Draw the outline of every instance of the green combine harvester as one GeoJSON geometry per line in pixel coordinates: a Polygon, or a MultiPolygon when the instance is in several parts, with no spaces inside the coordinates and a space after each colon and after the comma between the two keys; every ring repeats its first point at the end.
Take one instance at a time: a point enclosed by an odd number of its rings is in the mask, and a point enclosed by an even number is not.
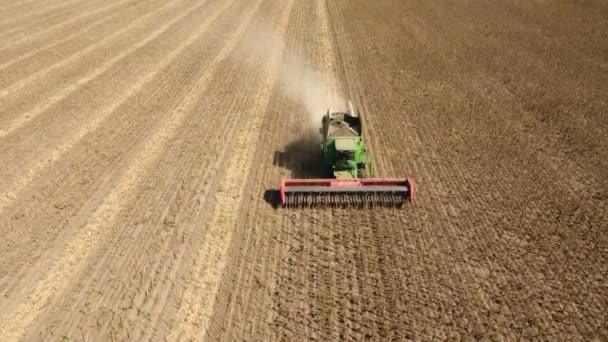
{"type": "Polygon", "coordinates": [[[281,182],[280,192],[281,204],[288,207],[301,206],[371,206],[376,205],[400,207],[407,201],[413,201],[415,193],[415,183],[410,177],[402,178],[373,178],[374,168],[370,156],[367,152],[363,138],[363,121],[360,113],[355,114],[351,103],[349,101],[349,112],[329,112],[323,117],[321,131],[323,142],[321,147],[326,165],[332,178],[324,179],[286,179],[281,182]]]}

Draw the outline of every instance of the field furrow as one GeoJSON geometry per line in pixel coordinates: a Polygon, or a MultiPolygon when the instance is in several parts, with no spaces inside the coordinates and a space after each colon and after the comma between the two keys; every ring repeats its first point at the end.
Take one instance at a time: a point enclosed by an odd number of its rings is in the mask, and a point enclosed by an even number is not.
{"type": "MultiPolygon", "coordinates": [[[[206,334],[207,338],[227,340],[240,336],[251,338],[269,339],[276,335],[268,335],[263,322],[273,319],[274,313],[269,308],[270,304],[268,295],[274,291],[272,281],[280,259],[276,252],[281,250],[285,252],[284,245],[268,243],[274,233],[268,229],[268,223],[281,224],[282,219],[276,218],[272,221],[272,208],[265,202],[261,203],[252,199],[264,196],[264,189],[273,188],[279,175],[274,169],[270,173],[264,166],[271,165],[273,156],[278,149],[276,143],[286,137],[291,129],[289,122],[297,122],[294,118],[302,118],[290,107],[285,107],[284,95],[281,90],[284,85],[277,76],[290,70],[285,61],[291,53],[298,53],[298,45],[301,37],[308,28],[304,20],[306,16],[306,3],[297,1],[283,9],[284,31],[276,31],[286,50],[275,69],[274,79],[269,86],[266,106],[260,113],[263,117],[258,118],[260,127],[265,127],[266,134],[261,134],[250,137],[250,143],[254,149],[249,156],[255,162],[251,167],[250,177],[238,181],[242,187],[240,196],[227,205],[238,207],[241,214],[230,219],[232,239],[225,248],[225,269],[218,287],[213,309],[206,334]],[[278,113],[294,113],[294,115],[278,115],[278,113]]],[[[230,212],[225,208],[221,210],[230,212]]]]}
{"type": "MultiPolygon", "coordinates": [[[[160,299],[156,296],[170,295],[165,288],[180,282],[181,278],[186,276],[181,269],[181,263],[174,263],[175,259],[182,260],[188,257],[185,249],[191,245],[183,239],[194,239],[205,231],[197,230],[196,218],[213,202],[201,196],[200,185],[205,190],[214,191],[210,180],[217,176],[228,147],[221,143],[224,133],[234,129],[243,118],[237,115],[231,116],[226,120],[221,116],[210,117],[200,116],[200,109],[211,109],[226,112],[237,112],[244,104],[237,98],[218,107],[217,97],[222,95],[221,89],[230,86],[221,84],[221,73],[226,69],[219,61],[224,60],[232,48],[228,46],[220,46],[214,59],[218,63],[208,63],[209,67],[198,81],[198,87],[185,99],[193,108],[189,110],[177,135],[158,161],[150,176],[140,187],[141,194],[136,195],[137,200],[118,219],[120,223],[108,239],[116,241],[121,258],[113,257],[114,251],[103,251],[102,257],[98,257],[93,273],[83,280],[83,285],[92,287],[91,291],[102,297],[101,302],[120,300],[130,307],[132,312],[147,312],[152,315],[148,324],[161,322],[167,330],[167,317],[152,304],[160,299]],[[131,283],[140,285],[127,291],[108,290],[101,285],[107,283],[122,284],[131,283]],[[183,160],[199,165],[195,168],[180,169],[183,160]],[[151,202],[162,204],[157,212],[150,211],[151,202]],[[210,146],[215,146],[217,153],[200,153],[210,146]],[[120,274],[130,274],[127,278],[118,279],[114,277],[120,274]],[[161,245],[157,241],[157,236],[165,236],[161,245]],[[134,239],[141,241],[135,246],[130,242],[134,239]],[[184,228],[178,230],[172,230],[177,225],[184,228]],[[165,278],[166,273],[172,274],[170,279],[165,278]],[[159,183],[168,185],[160,188],[159,183]],[[154,261],[146,259],[153,256],[154,261]],[[218,89],[210,88],[214,84],[218,89]],[[132,269],[125,273],[124,269],[132,269]]],[[[82,297],[71,305],[92,311],[88,321],[103,320],[105,334],[112,333],[114,321],[106,319],[102,306],[88,307],[89,297],[82,297]]],[[[226,33],[231,33],[228,40],[226,36],[222,41],[238,41],[249,20],[245,17],[241,25],[232,32],[225,30],[238,12],[231,11],[222,16],[224,24],[216,29],[217,39],[226,33]]],[[[154,331],[135,326],[129,334],[151,335],[154,331]]],[[[239,11],[250,17],[255,11],[257,6],[245,7],[241,5],[239,11]]],[[[89,324],[85,322],[72,322],[72,329],[89,324]]],[[[162,302],[171,303],[179,298],[163,297],[162,302]]]]}
{"type": "Polygon", "coordinates": [[[40,5],[41,2],[51,3],[55,1],[33,0],[27,0],[21,1],[16,3],[11,1],[5,1],[10,4],[3,4],[0,8],[3,16],[10,12],[11,14],[20,13],[24,13],[35,7],[40,5]]]}
{"type": "MultiPolygon", "coordinates": [[[[53,64],[24,77],[12,83],[10,77],[11,73],[8,74],[6,87],[0,93],[0,98],[7,98],[9,103],[5,108],[10,111],[13,98],[8,96],[35,82],[42,83],[41,80],[50,81],[51,76],[62,77],[62,82],[71,81],[63,69],[74,72],[69,69],[76,64],[83,64],[96,67],[86,76],[75,81],[77,85],[79,81],[85,83],[99,74],[117,61],[159,36],[202,5],[198,3],[190,7],[184,8],[175,8],[166,4],[143,16],[117,31],[78,51],[53,64]],[[114,54],[117,50],[121,52],[100,66],[99,58],[105,54],[99,54],[98,48],[110,49],[114,54]],[[159,12],[165,15],[177,14],[159,28],[156,26],[154,15],[159,12]],[[134,32],[129,31],[140,29],[140,34],[144,34],[143,38],[138,37],[134,32]],[[172,9],[170,13],[162,13],[162,10],[167,8],[172,9]],[[127,34],[128,39],[114,39],[127,34]],[[56,75],[52,75],[55,70],[64,71],[56,75]],[[81,62],[82,57],[91,57],[81,62]],[[152,32],[148,32],[152,28],[156,29],[152,32]],[[143,29],[138,26],[143,23],[143,29]],[[109,45],[106,43],[115,43],[115,45],[109,45]]],[[[19,127],[23,119],[14,122],[10,127],[19,127]]],[[[9,133],[11,129],[2,131],[2,137],[9,133]]],[[[75,84],[70,84],[72,88],[75,84]]]]}
{"type": "MultiPolygon", "coordinates": [[[[52,188],[45,184],[43,175],[54,172],[55,168],[47,169],[55,163],[63,161],[64,154],[71,153],[75,147],[80,165],[89,165],[92,169],[78,167],[80,172],[72,174],[65,180],[77,184],[99,172],[110,172],[106,177],[112,177],[112,169],[95,168],[96,164],[109,162],[120,163],[132,146],[126,141],[141,140],[136,134],[141,129],[143,133],[155,122],[162,121],[167,115],[163,111],[171,108],[171,102],[167,103],[167,107],[158,107],[155,97],[175,84],[163,82],[168,75],[179,79],[189,75],[180,69],[175,70],[172,63],[185,52],[201,48],[194,43],[214,40],[212,36],[201,38],[215,18],[224,10],[214,3],[212,8],[215,12],[212,16],[206,15],[207,21],[196,32],[187,32],[191,35],[183,41],[177,40],[178,47],[174,49],[152,69],[141,77],[133,86],[122,93],[120,98],[110,104],[99,113],[81,124],[73,136],[67,136],[50,154],[53,158],[39,160],[37,164],[30,166],[29,171],[24,178],[19,178],[12,189],[25,189],[29,183],[42,177],[40,185],[44,187],[47,197],[50,193],[59,198],[69,195],[61,192],[63,184],[57,183],[52,188]],[[122,140],[123,148],[117,148],[116,141],[106,140],[110,143],[107,150],[97,147],[95,143],[98,134],[107,134],[101,124],[105,122],[111,122],[120,121],[119,130],[108,127],[118,141],[122,140]],[[138,108],[138,104],[144,103],[150,101],[149,105],[138,108]],[[139,112],[148,114],[137,117],[139,112]],[[134,107],[138,111],[130,113],[134,107]],[[87,149],[79,149],[83,144],[87,149]],[[96,154],[90,155],[92,149],[96,154]],[[145,93],[152,90],[151,94],[145,93]]],[[[62,222],[74,213],[70,210],[66,210],[63,215],[50,214],[52,216],[33,217],[38,220],[44,220],[55,236],[61,232],[52,229],[54,222],[62,222]]],[[[25,235],[23,230],[17,235],[7,234],[6,244],[17,248],[21,243],[32,243],[33,236],[25,235]]],[[[71,206],[72,201],[83,201],[82,197],[63,198],[67,206],[78,209],[78,205],[71,206]]],[[[88,191],[101,191],[96,187],[106,185],[102,183],[86,183],[88,191]]],[[[185,59],[186,66],[196,68],[199,60],[185,59]]],[[[39,208],[36,198],[30,200],[33,207],[39,208]]],[[[179,83],[181,89],[186,89],[188,82],[179,83]]],[[[71,163],[72,156],[66,160],[71,163]]],[[[20,211],[26,208],[15,208],[20,211]]],[[[10,220],[6,228],[10,227],[10,220]]],[[[35,233],[42,234],[42,230],[35,233]]],[[[11,254],[7,249],[7,256],[11,254]]],[[[199,61],[205,61],[204,57],[199,61]]]]}
{"type": "MultiPolygon", "coordinates": [[[[120,177],[115,186],[106,196],[90,218],[86,220],[86,225],[80,229],[80,233],[69,241],[60,258],[51,269],[46,278],[40,281],[38,286],[27,296],[28,300],[17,307],[15,311],[10,314],[14,320],[5,320],[9,337],[21,334],[27,326],[31,323],[42,306],[44,306],[53,295],[64,287],[68,276],[78,272],[76,267],[80,264],[80,260],[88,258],[84,251],[95,250],[94,244],[104,240],[102,235],[114,221],[120,211],[130,199],[135,190],[168,141],[173,137],[184,119],[200,96],[198,92],[207,87],[210,76],[206,76],[199,80],[182,101],[146,140],[141,149],[120,177]]],[[[209,71],[206,75],[213,75],[213,71],[209,71]]],[[[204,24],[200,31],[207,29],[204,24]]],[[[208,22],[212,22],[214,18],[210,17],[208,22]]]]}
{"type": "MultiPolygon", "coordinates": [[[[0,341],[87,341],[194,340],[319,341],[533,340],[608,341],[608,239],[608,158],[607,49],[608,8],[603,1],[488,1],[240,0],[48,0],[0,1],[0,341]],[[401,207],[280,207],[279,187],[283,179],[327,178],[332,173],[323,153],[321,120],[327,111],[349,111],[348,100],[363,119],[363,142],[375,168],[365,168],[365,177],[413,177],[417,185],[416,200],[401,207]]],[[[335,128],[342,146],[340,167],[361,167],[350,127],[335,128]]]]}
{"type": "Polygon", "coordinates": [[[8,13],[14,14],[15,13],[21,13],[26,12],[32,8],[38,6],[42,2],[50,2],[52,1],[38,0],[28,0],[20,2],[7,4],[3,4],[0,8],[1,14],[5,15],[8,13]]]}
{"type": "MultiPolygon", "coordinates": [[[[23,160],[24,150],[18,147],[29,144],[33,141],[42,142],[39,136],[34,135],[28,139],[19,139],[19,136],[7,137],[7,153],[3,157],[4,161],[14,166],[12,170],[6,170],[4,177],[9,183],[0,203],[4,207],[35,179],[39,173],[58,159],[85,135],[99,126],[105,119],[109,115],[126,100],[130,98],[138,92],[140,88],[154,78],[158,72],[159,66],[161,70],[175,60],[184,49],[196,42],[197,35],[192,35],[190,31],[178,26],[176,30],[164,35],[162,39],[172,39],[170,43],[176,46],[166,57],[161,54],[151,54],[145,49],[123,52],[100,68],[95,69],[93,73],[81,78],[81,82],[65,89],[57,96],[38,106],[39,110],[25,114],[25,118],[29,120],[31,116],[52,109],[42,120],[35,120],[33,125],[25,129],[33,130],[46,138],[45,145],[57,144],[54,150],[48,151],[31,151],[35,152],[43,152],[38,159],[34,158],[23,160]],[[96,97],[86,104],[102,110],[91,115],[84,115],[71,105],[71,110],[66,112],[64,102],[70,103],[77,96],[96,97]],[[134,72],[135,81],[122,83],[129,87],[116,98],[111,95],[119,89],[119,83],[112,84],[106,80],[112,80],[124,72],[125,67],[134,72]],[[135,60],[128,59],[116,66],[112,66],[131,52],[136,52],[136,56],[141,57],[135,60]],[[66,139],[65,132],[71,127],[76,133],[66,139]],[[180,34],[186,37],[184,42],[172,40],[180,34]],[[103,107],[103,103],[97,104],[94,100],[112,100],[103,107]],[[57,116],[66,117],[64,121],[57,121],[57,116]],[[105,97],[101,96],[104,91],[111,93],[105,97]],[[155,68],[145,72],[145,66],[155,68]],[[54,127],[56,133],[61,135],[52,135],[54,127]],[[10,171],[15,171],[13,178],[11,177],[10,171]],[[23,166],[23,162],[30,163],[23,166]],[[45,155],[52,158],[41,157],[45,155]],[[103,76],[101,80],[96,78],[103,76]]],[[[156,31],[139,44],[142,47],[154,40],[163,41],[160,37],[170,25],[169,24],[156,31]]],[[[197,33],[202,34],[211,21],[207,20],[206,25],[197,33]]],[[[195,12],[200,16],[206,15],[201,12],[195,12]]]]}
{"type": "MultiPolygon", "coordinates": [[[[2,64],[0,64],[0,70],[4,70],[13,65],[29,58],[28,62],[35,66],[42,63],[48,64],[48,59],[50,56],[44,55],[40,56],[39,52],[48,51],[52,52],[51,56],[56,57],[60,57],[62,53],[67,53],[72,49],[77,50],[80,48],[79,44],[74,44],[71,40],[75,37],[86,36],[90,39],[100,39],[95,35],[90,36],[89,32],[96,28],[101,24],[105,24],[105,28],[109,31],[101,31],[106,35],[116,29],[117,23],[122,23],[132,19],[120,10],[135,8],[140,14],[144,9],[142,5],[136,6],[136,1],[128,1],[130,2],[111,3],[107,6],[99,8],[96,10],[74,18],[70,20],[76,22],[78,26],[66,25],[56,32],[47,28],[43,34],[26,36],[22,39],[12,39],[10,44],[5,44],[0,51],[2,51],[2,64]],[[114,12],[108,16],[107,12],[114,12]],[[109,21],[116,18],[119,20],[109,21]],[[29,57],[36,56],[36,58],[29,57]]],[[[30,73],[30,69],[24,70],[16,69],[21,73],[26,74],[30,73]]],[[[15,70],[16,66],[10,69],[15,70]]]]}
{"type": "MultiPolygon", "coordinates": [[[[213,323],[211,319],[217,294],[227,262],[226,257],[228,248],[232,240],[235,226],[239,217],[239,211],[235,209],[236,200],[242,197],[247,183],[243,176],[255,167],[253,158],[258,135],[260,131],[264,113],[272,94],[273,85],[276,80],[273,70],[278,67],[282,55],[281,46],[273,46],[271,51],[267,51],[272,58],[268,60],[259,60],[255,59],[248,61],[269,72],[256,80],[257,91],[245,113],[245,117],[231,139],[231,147],[236,152],[225,166],[227,171],[219,182],[214,202],[214,207],[205,224],[206,234],[195,258],[196,262],[189,285],[184,291],[183,301],[176,318],[178,324],[174,329],[171,336],[180,339],[194,339],[205,335],[213,323]]],[[[270,20],[269,26],[281,36],[288,27],[293,1],[289,1],[284,6],[266,14],[270,20]]]]}
{"type": "Polygon", "coordinates": [[[12,17],[11,19],[0,22],[0,29],[2,29],[0,36],[0,42],[7,38],[11,40],[18,39],[30,35],[33,31],[37,33],[42,31],[46,27],[52,28],[63,24],[69,22],[69,18],[75,13],[78,14],[82,12],[86,13],[94,8],[89,5],[97,6],[100,3],[93,1],[84,2],[77,0],[71,0],[56,5],[50,3],[48,7],[42,7],[40,11],[27,12],[28,15],[12,17]]]}

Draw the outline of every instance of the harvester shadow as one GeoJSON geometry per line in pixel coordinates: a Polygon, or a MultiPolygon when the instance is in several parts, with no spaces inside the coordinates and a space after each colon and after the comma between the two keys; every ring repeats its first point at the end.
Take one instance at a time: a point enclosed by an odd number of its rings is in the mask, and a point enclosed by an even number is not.
{"type": "Polygon", "coordinates": [[[280,193],[279,190],[274,189],[264,190],[264,200],[269,204],[275,209],[278,209],[281,205],[280,197],[280,193]]]}
{"type": "MultiPolygon", "coordinates": [[[[292,178],[304,179],[319,178],[328,178],[331,174],[325,162],[321,147],[321,141],[319,136],[313,132],[308,132],[283,147],[282,151],[275,151],[273,158],[273,165],[290,171],[292,178]]],[[[273,189],[264,191],[264,200],[275,208],[280,207],[280,194],[278,189],[273,189]]]]}
{"type": "Polygon", "coordinates": [[[282,151],[275,151],[276,159],[272,162],[276,161],[275,165],[286,169],[291,172],[291,178],[324,178],[328,177],[328,170],[324,160],[319,137],[311,133],[307,133],[296,140],[291,142],[284,147],[282,151]]]}

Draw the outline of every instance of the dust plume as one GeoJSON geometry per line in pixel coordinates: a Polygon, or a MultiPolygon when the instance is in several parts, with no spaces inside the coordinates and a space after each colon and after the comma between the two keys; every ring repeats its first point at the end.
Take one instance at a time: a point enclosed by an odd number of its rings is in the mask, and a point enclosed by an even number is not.
{"type": "Polygon", "coordinates": [[[245,63],[262,70],[270,76],[276,78],[279,83],[281,91],[292,101],[302,106],[308,114],[309,121],[307,125],[313,128],[319,127],[322,117],[328,109],[332,111],[346,110],[347,102],[340,96],[333,93],[331,85],[325,83],[321,73],[306,63],[304,59],[295,53],[287,50],[286,43],[281,35],[273,31],[269,23],[258,20],[253,23],[236,50],[234,57],[241,63],[245,63]]]}

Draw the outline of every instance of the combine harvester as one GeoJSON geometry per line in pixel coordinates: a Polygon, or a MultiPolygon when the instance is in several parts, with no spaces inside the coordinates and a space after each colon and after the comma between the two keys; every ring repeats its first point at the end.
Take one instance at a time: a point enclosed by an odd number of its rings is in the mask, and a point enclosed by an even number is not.
{"type": "Polygon", "coordinates": [[[363,121],[360,113],[355,114],[352,104],[349,100],[349,113],[335,112],[330,114],[329,109],[322,120],[322,126],[320,130],[323,140],[321,147],[323,155],[332,178],[326,179],[283,179],[280,188],[280,199],[283,207],[326,206],[348,207],[353,206],[381,206],[400,207],[407,201],[413,201],[415,194],[415,184],[412,178],[367,178],[373,175],[374,168],[371,159],[366,150],[362,136],[363,130],[363,121]]]}

